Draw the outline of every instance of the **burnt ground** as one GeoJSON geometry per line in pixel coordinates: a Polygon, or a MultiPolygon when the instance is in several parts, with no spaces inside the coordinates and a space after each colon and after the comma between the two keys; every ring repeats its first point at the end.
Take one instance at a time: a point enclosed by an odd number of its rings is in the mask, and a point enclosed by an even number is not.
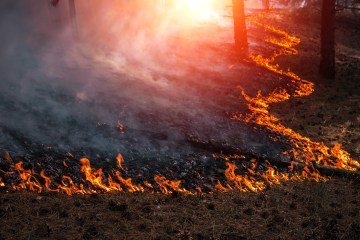
{"type": "MultiPolygon", "coordinates": [[[[359,239],[360,216],[359,201],[359,179],[346,179],[334,178],[326,183],[286,183],[259,193],[241,193],[237,192],[221,193],[199,196],[185,196],[178,194],[168,196],[147,193],[135,194],[126,193],[68,197],[56,194],[38,194],[26,192],[1,193],[0,225],[1,223],[0,239],[117,239],[121,238],[128,239],[359,239]]],[[[315,93],[307,97],[295,99],[272,106],[270,110],[278,116],[283,124],[314,140],[323,141],[329,146],[339,142],[355,159],[359,159],[360,144],[359,139],[359,73],[359,43],[354,40],[360,33],[354,22],[359,21],[351,16],[340,15],[338,19],[337,67],[337,78],[332,82],[317,77],[319,32],[319,27],[314,18],[287,12],[275,11],[268,15],[269,21],[302,39],[302,43],[297,47],[299,55],[279,58],[280,66],[288,66],[302,77],[316,83],[315,93]],[[285,17],[289,21],[282,21],[285,17]]]]}

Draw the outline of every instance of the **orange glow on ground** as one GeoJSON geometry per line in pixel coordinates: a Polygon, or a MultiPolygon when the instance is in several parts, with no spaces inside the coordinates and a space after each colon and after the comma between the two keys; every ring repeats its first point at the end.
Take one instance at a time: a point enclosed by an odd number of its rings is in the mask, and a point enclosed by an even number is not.
{"type": "MultiPolygon", "coordinates": [[[[255,159],[250,159],[250,166],[241,165],[243,171],[238,171],[242,162],[241,156],[221,156],[227,168],[224,173],[225,183],[215,179],[211,190],[225,192],[236,189],[240,191],[252,191],[256,192],[264,190],[268,186],[279,184],[285,181],[303,181],[307,180],[320,181],[325,181],[329,178],[320,175],[318,171],[312,164],[316,164],[351,171],[360,170],[360,164],[338,145],[331,149],[320,142],[315,142],[308,138],[301,135],[279,123],[277,118],[268,112],[271,104],[288,100],[289,98],[306,96],[314,92],[314,84],[302,78],[290,70],[284,70],[274,62],[278,56],[285,55],[297,54],[296,45],[300,43],[300,39],[276,28],[262,23],[261,15],[248,19],[251,23],[279,35],[279,38],[269,38],[264,41],[279,47],[270,57],[250,54],[249,58],[258,66],[266,69],[280,76],[285,76],[291,79],[292,84],[296,87],[294,92],[289,92],[285,89],[276,89],[267,95],[260,92],[255,96],[250,96],[245,92],[241,93],[247,102],[250,113],[246,115],[238,114],[232,114],[231,119],[261,126],[283,138],[289,139],[292,149],[284,154],[292,157],[296,163],[302,163],[302,168],[292,165],[282,173],[270,162],[266,161],[266,169],[261,171],[257,169],[259,162],[255,159]]],[[[184,180],[169,180],[164,176],[156,175],[149,179],[142,181],[124,177],[127,170],[123,165],[125,161],[120,153],[114,160],[116,167],[107,176],[101,168],[97,169],[91,167],[90,159],[84,158],[80,160],[81,165],[80,170],[84,178],[76,184],[71,177],[63,175],[60,183],[55,183],[52,178],[44,170],[36,174],[33,169],[26,169],[21,161],[13,164],[10,154],[6,152],[4,158],[11,163],[11,171],[2,173],[6,175],[18,175],[22,182],[11,185],[13,190],[25,189],[36,192],[53,191],[64,193],[69,195],[76,194],[87,194],[117,191],[140,192],[159,192],[165,194],[176,192],[187,194],[202,193],[202,185],[196,186],[195,190],[188,190],[182,186],[184,180]]],[[[177,1],[164,1],[172,6],[168,14],[180,19],[186,24],[213,19],[219,0],[179,0],[177,1]]],[[[119,121],[118,126],[119,131],[124,133],[124,128],[119,121]]],[[[0,176],[0,186],[5,186],[5,181],[0,176]]],[[[65,160],[63,164],[67,167],[65,160]]]]}

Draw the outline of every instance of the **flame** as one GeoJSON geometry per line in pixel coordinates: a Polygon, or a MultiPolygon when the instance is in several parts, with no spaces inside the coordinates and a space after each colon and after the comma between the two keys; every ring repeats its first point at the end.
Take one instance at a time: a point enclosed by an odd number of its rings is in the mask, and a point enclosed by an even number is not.
{"type": "Polygon", "coordinates": [[[167,179],[163,176],[158,176],[158,175],[154,177],[155,182],[159,185],[161,192],[165,194],[169,194],[173,192],[174,191],[183,193],[187,194],[191,194],[192,193],[184,188],[180,188],[181,181],[180,180],[176,181],[172,181],[167,179]]]}
{"type": "MultiPolygon", "coordinates": [[[[277,74],[289,77],[296,88],[294,92],[290,93],[284,89],[276,89],[265,97],[260,91],[255,97],[251,97],[242,91],[243,98],[249,103],[248,107],[251,112],[245,116],[236,113],[232,115],[232,120],[239,120],[263,126],[269,130],[278,134],[279,138],[273,138],[274,141],[280,140],[286,137],[294,148],[283,154],[292,155],[294,159],[309,165],[314,161],[318,164],[353,171],[360,169],[360,163],[353,159],[352,160],[349,154],[338,145],[331,149],[321,142],[315,142],[301,135],[279,123],[277,118],[268,111],[271,104],[287,100],[292,97],[306,96],[310,94],[314,91],[314,84],[306,80],[302,79],[297,75],[289,70],[285,71],[280,69],[279,65],[274,63],[277,57],[286,54],[297,54],[297,50],[293,47],[300,43],[300,39],[290,35],[285,32],[268,25],[260,23],[259,19],[263,16],[260,14],[254,17],[248,18],[250,22],[267,30],[280,35],[280,40],[273,37],[265,41],[280,47],[280,50],[275,51],[272,56],[266,57],[259,55],[250,55],[250,57],[256,64],[265,68],[277,74]],[[337,159],[334,162],[333,158],[337,159]]],[[[309,169],[305,169],[305,175],[310,176],[309,169]]]]}
{"type": "Polygon", "coordinates": [[[116,158],[117,164],[117,166],[121,169],[123,169],[122,164],[124,161],[124,160],[121,154],[119,153],[116,158]]]}
{"type": "Polygon", "coordinates": [[[51,179],[45,175],[44,171],[43,169],[40,173],[40,175],[45,181],[45,186],[47,191],[55,192],[59,192],[59,189],[52,189],[50,188],[51,180],[51,179]]]}
{"type": "MultiPolygon", "coordinates": [[[[75,183],[71,177],[64,175],[62,178],[61,183],[52,183],[51,178],[45,175],[45,171],[42,169],[39,175],[45,183],[41,184],[33,170],[23,168],[23,161],[10,166],[18,175],[22,181],[18,185],[12,184],[12,190],[27,189],[31,191],[42,192],[42,191],[61,192],[68,195],[79,194],[90,194],[99,192],[122,191],[125,189],[130,192],[144,192],[144,187],[140,184],[133,184],[131,178],[123,178],[119,170],[113,170],[114,175],[119,182],[116,182],[109,173],[106,178],[101,168],[97,169],[91,167],[90,160],[86,158],[80,159],[81,167],[81,172],[85,175],[85,180],[92,186],[86,189],[85,189],[83,183],[75,183]],[[56,187],[51,187],[52,184],[56,187]]],[[[119,163],[119,159],[123,160],[121,154],[119,154],[116,159],[119,167],[122,167],[119,163]]],[[[144,184],[148,189],[153,188],[151,184],[145,181],[144,184]]],[[[0,186],[7,186],[0,176],[0,186]]],[[[1,171],[7,175],[14,174],[14,172],[9,172],[1,171]]],[[[185,192],[185,190],[178,190],[185,192]]]]}
{"type": "Polygon", "coordinates": [[[4,181],[3,183],[1,176],[0,179],[0,187],[4,187],[5,185],[4,181]]]}
{"type": "MultiPolygon", "coordinates": [[[[292,92],[282,88],[278,88],[265,96],[260,90],[255,96],[249,96],[243,89],[242,96],[247,102],[250,113],[245,115],[233,113],[231,119],[259,125],[274,133],[272,140],[277,141],[287,140],[292,149],[282,153],[293,158],[293,163],[284,171],[280,171],[268,161],[259,163],[255,158],[247,162],[245,156],[235,154],[231,155],[213,154],[213,158],[223,158],[226,168],[223,180],[211,179],[212,182],[217,182],[212,187],[205,183],[203,186],[221,192],[226,192],[234,190],[259,192],[270,186],[280,184],[285,181],[299,181],[312,180],[318,182],[330,179],[321,175],[313,164],[353,171],[360,170],[360,163],[350,157],[350,154],[343,150],[340,145],[336,145],[331,149],[321,142],[316,142],[280,124],[277,118],[269,112],[271,104],[282,102],[294,97],[306,96],[314,92],[314,84],[302,78],[290,70],[283,70],[276,62],[277,57],[284,55],[293,55],[298,53],[294,47],[300,43],[300,39],[276,28],[260,22],[262,14],[248,18],[250,22],[279,36],[279,38],[272,37],[264,40],[268,43],[279,47],[271,56],[266,56],[250,54],[250,58],[255,64],[281,76],[286,76],[296,88],[292,92]]],[[[140,182],[123,176],[127,176],[127,169],[123,167],[124,159],[120,152],[116,157],[116,169],[112,169],[109,174],[105,174],[101,168],[97,169],[91,167],[90,159],[84,158],[80,159],[81,165],[80,169],[85,178],[75,181],[69,176],[63,175],[59,183],[52,180],[52,176],[48,177],[42,169],[39,174],[33,169],[25,169],[22,161],[15,163],[9,153],[5,150],[3,159],[9,164],[10,171],[0,170],[0,187],[9,187],[3,177],[9,175],[13,178],[18,177],[18,182],[14,181],[10,188],[14,190],[25,189],[37,192],[47,191],[64,193],[68,195],[79,194],[89,194],[114,191],[141,192],[147,191],[168,194],[176,192],[187,194],[203,194],[202,186],[196,186],[193,191],[180,186],[184,183],[180,180],[170,180],[163,176],[157,175],[152,180],[140,182]]],[[[198,21],[213,12],[214,6],[220,1],[210,0],[174,0],[169,4],[174,4],[174,10],[189,20],[198,21]]],[[[125,127],[118,121],[118,128],[122,133],[125,127]]],[[[64,167],[69,168],[69,163],[64,160],[62,163],[64,167]]],[[[202,179],[200,173],[196,172],[197,178],[202,179]]],[[[69,157],[74,158],[74,154],[68,153],[69,157]]],[[[139,173],[137,177],[143,177],[139,173]]]]}
{"type": "Polygon", "coordinates": [[[43,187],[42,186],[34,175],[34,170],[30,169],[27,170],[23,168],[23,162],[20,161],[11,167],[15,170],[16,170],[19,176],[23,181],[17,185],[13,185],[14,190],[15,189],[28,189],[31,191],[40,192],[38,193],[42,192],[43,187]]]}
{"type": "Polygon", "coordinates": [[[83,183],[78,185],[74,183],[71,177],[67,176],[63,175],[65,176],[62,176],[61,184],[58,185],[58,189],[60,189],[60,191],[68,195],[79,194],[90,194],[94,192],[92,191],[85,191],[83,187],[83,183]]]}
{"type": "Polygon", "coordinates": [[[124,179],[121,175],[119,171],[116,171],[115,174],[117,178],[122,184],[126,186],[127,190],[127,191],[132,192],[143,192],[144,190],[143,186],[139,185],[134,185],[132,182],[132,178],[130,178],[124,179]]]}
{"type": "MultiPolygon", "coordinates": [[[[248,173],[238,174],[235,172],[238,168],[234,163],[226,162],[227,168],[225,171],[225,175],[228,181],[233,185],[235,189],[245,192],[250,191],[254,192],[263,191],[267,186],[278,185],[285,181],[298,181],[313,180],[317,182],[323,181],[327,181],[329,178],[321,176],[317,170],[313,167],[305,166],[300,173],[293,171],[293,166],[289,166],[290,172],[286,173],[281,173],[277,171],[275,167],[270,164],[270,162],[266,161],[267,169],[263,174],[255,169],[258,165],[255,159],[253,158],[251,167],[244,167],[247,172],[248,173]]],[[[215,187],[219,191],[225,192],[233,188],[231,187],[227,188],[223,187],[219,181],[215,187]]]]}
{"type": "Polygon", "coordinates": [[[218,180],[216,185],[215,185],[214,189],[221,192],[227,192],[232,189],[230,188],[228,188],[224,187],[222,183],[218,180]]]}
{"type": "Polygon", "coordinates": [[[90,182],[94,187],[105,191],[108,192],[112,189],[110,188],[103,183],[103,173],[101,168],[97,170],[92,168],[91,168],[89,159],[85,158],[80,159],[81,164],[82,162],[81,170],[85,175],[86,180],[90,182]]]}
{"type": "Polygon", "coordinates": [[[150,188],[148,189],[153,189],[154,188],[152,184],[147,181],[144,181],[143,183],[145,187],[150,188]]]}
{"type": "Polygon", "coordinates": [[[62,162],[64,167],[68,168],[69,167],[66,161],[65,160],[62,162]]]}

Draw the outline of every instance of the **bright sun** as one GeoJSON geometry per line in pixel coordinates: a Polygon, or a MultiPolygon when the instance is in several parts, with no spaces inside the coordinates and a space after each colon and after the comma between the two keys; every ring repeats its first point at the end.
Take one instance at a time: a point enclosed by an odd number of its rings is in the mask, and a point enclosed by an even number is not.
{"type": "Polygon", "coordinates": [[[220,4],[224,5],[224,1],[216,0],[173,0],[174,7],[176,15],[184,21],[193,21],[191,22],[207,21],[211,20],[215,15],[216,17],[217,8],[222,5],[220,5],[220,4]]]}

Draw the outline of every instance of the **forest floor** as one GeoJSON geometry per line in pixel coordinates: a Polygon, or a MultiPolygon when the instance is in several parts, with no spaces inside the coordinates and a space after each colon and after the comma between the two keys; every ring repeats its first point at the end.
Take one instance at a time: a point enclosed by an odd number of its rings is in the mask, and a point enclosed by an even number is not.
{"type": "MultiPolygon", "coordinates": [[[[178,194],[167,195],[147,193],[121,193],[68,196],[48,193],[38,194],[24,191],[0,193],[0,239],[360,239],[360,180],[351,177],[345,178],[333,178],[326,183],[304,182],[299,183],[287,182],[259,193],[227,192],[190,196],[178,194]]],[[[360,158],[360,42],[355,40],[360,38],[360,18],[340,13],[337,19],[337,75],[335,80],[325,80],[318,77],[320,25],[314,15],[275,9],[267,15],[268,23],[295,35],[301,38],[302,42],[297,47],[299,54],[295,56],[282,56],[277,60],[283,68],[289,67],[303,78],[315,83],[315,92],[309,96],[291,100],[271,106],[270,111],[278,117],[281,123],[314,140],[323,142],[327,145],[341,144],[355,160],[360,158]]]]}

